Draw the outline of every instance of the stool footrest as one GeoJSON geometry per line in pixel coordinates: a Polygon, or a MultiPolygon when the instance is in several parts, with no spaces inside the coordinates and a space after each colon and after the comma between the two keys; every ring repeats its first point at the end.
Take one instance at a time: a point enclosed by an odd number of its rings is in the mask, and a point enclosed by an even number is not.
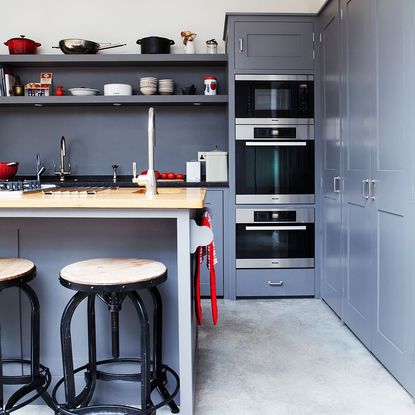
{"type": "MultiPolygon", "coordinates": [[[[7,415],[26,406],[45,394],[51,382],[51,377],[49,369],[42,365],[40,365],[40,371],[37,375],[33,377],[30,375],[2,376],[0,379],[3,384],[14,385],[24,384],[24,386],[14,392],[7,402],[3,412],[2,412],[0,407],[0,413],[7,415]],[[36,393],[32,395],[24,401],[20,402],[24,397],[36,391],[36,393]]],[[[6,359],[1,361],[4,364],[15,364],[30,365],[31,361],[20,359],[6,359]]]]}
{"type": "MultiPolygon", "coordinates": [[[[64,378],[61,378],[56,384],[52,392],[52,396],[54,404],[58,409],[59,413],[63,415],[128,415],[151,415],[157,410],[173,401],[179,390],[180,386],[180,382],[179,377],[175,371],[166,365],[162,365],[163,372],[171,374],[175,381],[175,389],[173,393],[168,393],[163,384],[160,384],[160,379],[156,379],[154,371],[151,371],[151,388],[152,392],[157,388],[163,400],[159,403],[145,410],[134,407],[119,405],[96,405],[73,409],[69,409],[63,404],[59,404],[56,399],[57,391],[64,382],[64,378]]],[[[119,374],[96,370],[96,379],[103,381],[116,381],[141,382],[141,373],[119,374]]],[[[96,366],[121,363],[141,364],[141,359],[137,358],[118,358],[114,359],[109,359],[96,362],[96,366]]],[[[81,395],[85,395],[88,393],[87,389],[90,385],[92,375],[89,371],[89,364],[74,369],[73,373],[75,374],[85,370],[85,374],[86,386],[81,395]]],[[[81,405],[80,394],[75,399],[81,405]]],[[[177,414],[178,410],[172,412],[177,414]]]]}
{"type": "Polygon", "coordinates": [[[73,409],[69,410],[63,407],[59,407],[59,414],[64,415],[146,415],[138,408],[121,405],[93,405],[88,407],[73,409]]]}
{"type": "Polygon", "coordinates": [[[136,382],[141,382],[141,373],[118,374],[114,373],[106,372],[97,370],[97,380],[106,381],[115,381],[136,382]]]}
{"type": "MultiPolygon", "coordinates": [[[[27,384],[31,383],[34,379],[33,379],[32,375],[28,374],[29,375],[6,375],[0,376],[0,382],[6,385],[16,385],[27,384]]],[[[31,365],[31,362],[29,360],[17,359],[4,359],[1,361],[3,365],[8,365],[12,364],[17,365],[31,365]]],[[[44,377],[48,370],[45,366],[41,365],[40,366],[41,371],[40,371],[37,377],[44,377]]]]}

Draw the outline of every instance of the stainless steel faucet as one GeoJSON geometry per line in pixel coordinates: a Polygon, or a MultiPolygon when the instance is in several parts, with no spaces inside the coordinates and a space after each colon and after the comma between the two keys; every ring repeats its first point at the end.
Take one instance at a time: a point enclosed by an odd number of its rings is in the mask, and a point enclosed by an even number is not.
{"type": "Polygon", "coordinates": [[[45,171],[45,167],[40,165],[42,164],[41,163],[40,154],[37,154],[36,159],[36,175],[37,181],[39,181],[40,183],[41,176],[44,172],[45,171]]]}
{"type": "Polygon", "coordinates": [[[112,164],[113,174],[113,183],[116,183],[118,179],[117,176],[117,170],[119,166],[114,164],[113,166],[112,164]]]}
{"type": "Polygon", "coordinates": [[[56,170],[56,164],[55,167],[55,175],[59,176],[61,182],[65,181],[65,176],[70,175],[71,173],[71,166],[69,162],[68,166],[68,170],[66,172],[65,168],[66,148],[66,144],[65,137],[61,136],[60,147],[60,163],[59,170],[56,170]]]}
{"type": "Polygon", "coordinates": [[[156,140],[155,125],[155,110],[151,107],[148,114],[148,169],[146,175],[139,175],[137,178],[136,171],[136,167],[137,166],[133,165],[133,183],[136,183],[140,186],[145,186],[146,190],[146,197],[153,197],[158,194],[157,187],[157,183],[155,175],[154,166],[154,149],[156,140]]]}

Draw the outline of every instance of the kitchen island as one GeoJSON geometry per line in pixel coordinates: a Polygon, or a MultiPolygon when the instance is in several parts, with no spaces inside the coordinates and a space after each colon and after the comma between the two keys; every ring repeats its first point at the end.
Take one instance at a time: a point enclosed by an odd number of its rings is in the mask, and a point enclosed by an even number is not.
{"type": "MultiPolygon", "coordinates": [[[[58,274],[61,267],[75,261],[93,257],[120,256],[147,257],[165,262],[169,271],[169,278],[162,288],[164,308],[164,360],[178,371],[181,380],[180,397],[180,414],[193,415],[194,401],[196,349],[197,334],[192,301],[192,278],[191,255],[198,245],[207,245],[212,239],[212,232],[207,228],[197,226],[194,220],[203,207],[206,191],[200,188],[171,188],[159,189],[159,194],[152,198],[146,197],[144,190],[135,188],[106,189],[94,195],[45,195],[41,192],[0,198],[0,255],[28,257],[37,264],[38,275],[33,285],[39,296],[41,307],[41,351],[42,361],[51,368],[54,383],[61,375],[59,336],[59,321],[65,304],[73,293],[58,284],[58,274]]],[[[21,349],[25,357],[28,349],[25,340],[27,310],[21,300],[11,294],[1,305],[9,310],[18,306],[21,314],[22,327],[7,337],[6,352],[12,354],[21,349]],[[23,332],[23,341],[17,338],[18,331],[23,332]]],[[[111,384],[99,390],[98,397],[108,402],[119,397],[123,403],[136,404],[137,385],[111,384]]],[[[127,325],[130,311],[126,308],[126,316],[120,315],[125,324],[121,326],[121,351],[128,356],[138,352],[137,330],[127,325]]],[[[109,351],[107,328],[108,322],[102,314],[103,320],[98,322],[98,353],[103,355],[109,351]]],[[[81,334],[79,343],[74,341],[75,363],[81,363],[85,357],[86,345],[81,334]]],[[[82,332],[84,319],[80,317],[75,330],[82,332]]],[[[16,325],[6,321],[4,332],[16,325]]]]}

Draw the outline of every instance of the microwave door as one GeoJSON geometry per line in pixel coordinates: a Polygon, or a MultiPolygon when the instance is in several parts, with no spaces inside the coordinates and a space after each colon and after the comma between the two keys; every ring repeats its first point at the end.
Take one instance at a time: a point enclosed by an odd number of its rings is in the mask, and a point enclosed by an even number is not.
{"type": "Polygon", "coordinates": [[[264,83],[253,83],[251,93],[251,105],[253,112],[255,118],[297,118],[296,112],[297,102],[295,91],[292,84],[284,82],[268,82],[264,83]]]}

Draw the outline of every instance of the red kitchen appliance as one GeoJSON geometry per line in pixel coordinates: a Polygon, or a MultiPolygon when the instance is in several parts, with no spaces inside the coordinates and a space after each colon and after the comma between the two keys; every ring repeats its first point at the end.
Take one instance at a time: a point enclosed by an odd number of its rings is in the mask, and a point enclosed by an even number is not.
{"type": "Polygon", "coordinates": [[[16,54],[37,54],[37,48],[41,46],[41,44],[34,41],[25,37],[25,35],[20,35],[20,37],[13,38],[4,43],[9,49],[9,53],[13,55],[16,54]]]}

